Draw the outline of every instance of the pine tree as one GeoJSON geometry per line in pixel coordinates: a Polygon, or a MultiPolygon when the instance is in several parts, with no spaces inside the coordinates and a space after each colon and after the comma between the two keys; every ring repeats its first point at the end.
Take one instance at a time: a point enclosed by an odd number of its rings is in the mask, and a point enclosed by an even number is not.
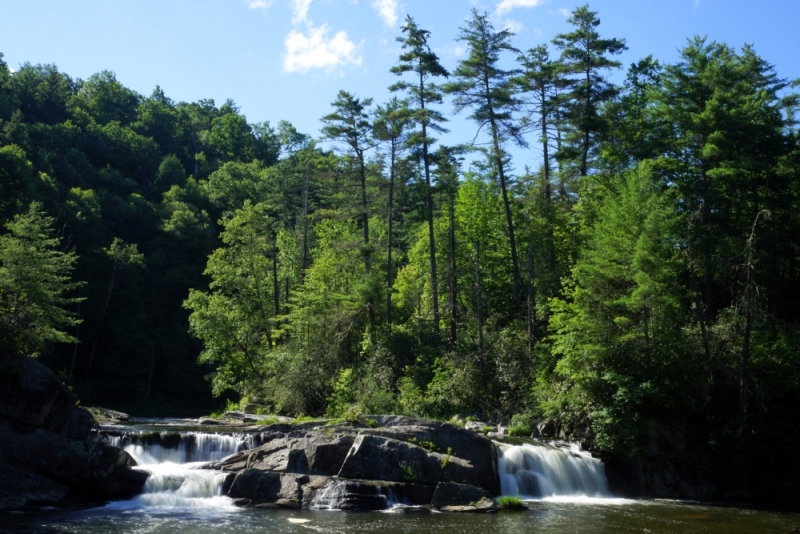
{"type": "Polygon", "coordinates": [[[402,30],[405,36],[396,38],[405,52],[400,55],[398,64],[390,70],[397,75],[413,73],[414,77],[413,81],[401,81],[391,86],[390,91],[403,91],[407,93],[412,120],[420,129],[411,133],[407,142],[409,146],[420,151],[423,164],[426,184],[426,201],[429,243],[430,275],[434,339],[438,344],[440,333],[439,299],[434,228],[434,211],[431,181],[431,160],[430,147],[436,140],[429,135],[429,130],[441,133],[447,131],[438,124],[446,120],[440,112],[434,110],[429,106],[442,102],[442,92],[431,79],[437,77],[448,77],[448,72],[439,62],[438,56],[432,51],[428,43],[429,31],[419,28],[413,19],[408,16],[402,30]]]}
{"type": "Polygon", "coordinates": [[[498,67],[502,52],[515,52],[509,41],[512,34],[506,30],[495,32],[487,14],[481,15],[474,9],[466,28],[461,28],[457,40],[463,42],[468,46],[469,54],[467,58],[460,61],[453,75],[454,80],[444,86],[445,93],[454,95],[455,113],[468,109],[473,110],[469,117],[477,123],[479,132],[485,127],[489,128],[491,139],[490,157],[493,162],[500,181],[511,254],[512,271],[517,297],[522,298],[522,286],[514,225],[506,175],[506,155],[502,147],[504,142],[510,139],[523,146],[527,143],[522,138],[520,126],[514,119],[513,114],[518,108],[518,102],[514,96],[514,85],[511,80],[518,71],[507,71],[498,67]]]}

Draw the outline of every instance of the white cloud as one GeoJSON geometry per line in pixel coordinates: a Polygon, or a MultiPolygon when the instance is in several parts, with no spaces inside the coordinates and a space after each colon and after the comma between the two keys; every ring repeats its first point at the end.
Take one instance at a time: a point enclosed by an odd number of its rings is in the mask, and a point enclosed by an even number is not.
{"type": "Polygon", "coordinates": [[[397,0],[375,0],[372,4],[372,6],[378,13],[381,18],[388,27],[393,28],[397,22],[398,16],[398,4],[397,0]]]}
{"type": "Polygon", "coordinates": [[[293,12],[293,17],[292,22],[295,24],[307,20],[308,13],[310,5],[313,0],[290,0],[290,6],[293,12]]]}
{"type": "Polygon", "coordinates": [[[268,8],[271,4],[272,0],[246,0],[249,9],[264,9],[268,8]]]}
{"type": "Polygon", "coordinates": [[[516,8],[533,8],[547,3],[550,0],[501,0],[497,3],[496,10],[499,15],[507,13],[516,8]]]}
{"type": "Polygon", "coordinates": [[[508,31],[512,33],[517,34],[522,31],[524,27],[522,23],[516,20],[512,19],[508,19],[503,24],[508,31]]]}
{"type": "Polygon", "coordinates": [[[337,67],[350,64],[355,65],[361,65],[362,59],[357,53],[358,46],[350,40],[344,31],[337,32],[332,38],[328,38],[328,28],[324,23],[322,26],[315,28],[309,24],[306,34],[293,29],[285,38],[285,46],[286,50],[283,61],[283,67],[286,72],[307,72],[308,70],[321,68],[331,72],[337,67]]]}
{"type": "Polygon", "coordinates": [[[558,11],[562,16],[567,17],[567,18],[571,16],[571,12],[569,9],[565,8],[560,8],[558,11]]]}

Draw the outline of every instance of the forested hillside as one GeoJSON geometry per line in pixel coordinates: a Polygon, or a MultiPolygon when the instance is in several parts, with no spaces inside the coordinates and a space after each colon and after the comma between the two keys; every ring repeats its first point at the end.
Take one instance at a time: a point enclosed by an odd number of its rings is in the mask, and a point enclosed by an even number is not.
{"type": "Polygon", "coordinates": [[[402,29],[391,100],[377,103],[351,87],[341,91],[320,123],[321,139],[296,131],[290,122],[250,124],[232,102],[173,102],[158,87],[148,98],[126,88],[108,71],[77,81],[51,65],[25,65],[14,73],[0,61],[0,283],[0,338],[4,351],[35,353],[89,403],[149,412],[218,406],[210,395],[249,399],[283,414],[343,416],[348,413],[400,413],[446,419],[456,414],[477,414],[523,427],[547,419],[569,430],[591,426],[599,449],[632,455],[644,449],[647,426],[657,419],[700,428],[709,446],[731,436],[759,441],[796,436],[800,396],[800,147],[792,88],[751,45],[740,48],[702,38],[690,38],[673,65],[649,56],[625,68],[615,59],[626,47],[624,39],[604,36],[598,14],[583,6],[572,12],[569,32],[531,50],[515,50],[513,34],[493,28],[489,18],[475,11],[456,37],[467,57],[444,66],[428,44],[430,34],[409,17],[402,29]],[[437,142],[453,115],[466,116],[472,128],[453,132],[464,144],[449,147],[437,142]],[[511,146],[530,149],[541,165],[527,168],[511,158],[511,146]]]}

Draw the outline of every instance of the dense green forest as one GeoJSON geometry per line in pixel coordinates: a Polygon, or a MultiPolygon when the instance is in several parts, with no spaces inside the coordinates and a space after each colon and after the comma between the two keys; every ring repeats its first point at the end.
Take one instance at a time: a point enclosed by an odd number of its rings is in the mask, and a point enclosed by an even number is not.
{"type": "Polygon", "coordinates": [[[475,11],[456,37],[468,54],[448,71],[428,44],[430,34],[408,17],[402,29],[391,100],[381,103],[341,90],[321,122],[321,139],[299,132],[288,122],[249,124],[233,102],[173,102],[157,87],[148,98],[128,89],[107,71],[76,81],[52,65],[24,65],[13,74],[0,57],[0,294],[1,350],[36,354],[89,403],[149,413],[207,408],[244,397],[283,414],[401,413],[447,419],[456,414],[473,414],[522,426],[549,419],[570,430],[591,424],[601,450],[636,453],[650,421],[681,421],[705,429],[708,444],[724,436],[767,438],[796,427],[800,393],[800,137],[795,123],[796,95],[751,45],[738,48],[699,37],[689,39],[673,65],[648,57],[628,67],[622,84],[612,83],[626,41],[603,36],[598,14],[583,5],[571,13],[570,31],[529,51],[516,50],[511,33],[494,29],[488,17],[475,11]],[[457,147],[436,143],[453,114],[470,119],[457,147]],[[513,144],[541,155],[539,168],[519,168],[510,155],[513,144]]]}

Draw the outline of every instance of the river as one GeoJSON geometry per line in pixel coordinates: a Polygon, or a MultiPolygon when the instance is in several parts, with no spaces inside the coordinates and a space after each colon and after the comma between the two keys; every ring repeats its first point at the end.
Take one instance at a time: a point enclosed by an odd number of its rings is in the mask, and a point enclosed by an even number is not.
{"type": "Polygon", "coordinates": [[[202,464],[258,445],[257,435],[200,432],[187,421],[170,420],[160,421],[145,420],[118,429],[120,434],[106,439],[132,454],[143,469],[152,473],[143,493],[131,500],[113,502],[101,507],[76,511],[50,510],[0,514],[0,532],[136,533],[209,533],[270,532],[278,533],[311,532],[370,532],[391,533],[430,532],[446,534],[464,532],[497,533],[774,533],[800,532],[800,515],[724,507],[676,501],[619,499],[609,495],[602,464],[577,447],[538,444],[512,445],[499,444],[498,470],[504,494],[520,496],[529,506],[528,511],[479,514],[410,513],[401,503],[388,503],[389,509],[382,512],[354,513],[321,508],[335,508],[335,499],[319,503],[316,510],[247,509],[237,507],[222,492],[223,475],[218,471],[198,469],[202,464]]]}

